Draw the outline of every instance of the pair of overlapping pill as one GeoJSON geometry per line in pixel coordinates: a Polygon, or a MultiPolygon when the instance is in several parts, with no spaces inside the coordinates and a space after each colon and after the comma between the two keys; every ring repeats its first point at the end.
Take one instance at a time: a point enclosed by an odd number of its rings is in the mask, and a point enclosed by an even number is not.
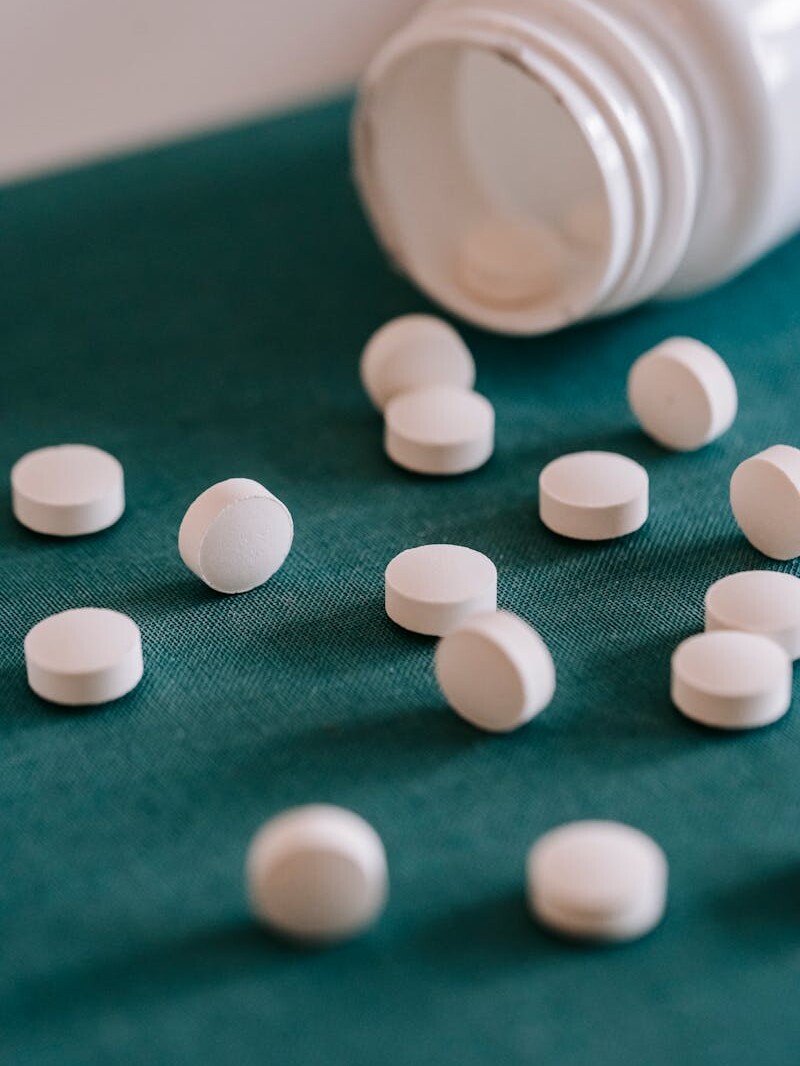
{"type": "Polygon", "coordinates": [[[800,578],[776,571],[757,570],[736,573],[723,578],[711,585],[705,596],[705,631],[682,642],[673,654],[671,664],[671,686],[673,702],[686,716],[707,726],[725,730],[746,730],[768,725],[782,717],[789,709],[792,697],[792,662],[800,657],[800,578]]]}
{"type": "MultiPolygon", "coordinates": [[[[245,876],[250,908],[257,919],[275,932],[294,941],[322,945],[341,941],[362,933],[377,921],[388,899],[389,877],[385,846],[373,827],[353,811],[330,805],[314,804],[287,810],[264,824],[253,838],[246,859],[245,876]]],[[[526,865],[527,900],[532,914],[542,925],[564,936],[598,942],[616,942],[637,939],[655,927],[663,916],[667,895],[668,866],[664,852],[649,836],[625,824],[605,821],[583,821],[560,826],[542,835],[530,850],[526,865]]]]}
{"type": "Polygon", "coordinates": [[[427,315],[407,315],[390,321],[372,336],[362,353],[360,371],[362,383],[372,403],[384,416],[384,444],[387,455],[396,464],[415,473],[440,476],[464,474],[483,466],[494,452],[495,410],[486,398],[474,390],[476,372],[473,357],[459,334],[443,320],[427,315]]]}
{"type": "Polygon", "coordinates": [[[550,703],[555,691],[556,675],[552,657],[541,637],[525,620],[507,611],[497,611],[497,569],[485,554],[461,545],[433,544],[408,549],[393,558],[385,570],[385,605],[388,616],[402,628],[423,635],[440,637],[435,656],[435,676],[450,706],[462,717],[479,728],[493,732],[508,732],[530,721],[550,703]]]}

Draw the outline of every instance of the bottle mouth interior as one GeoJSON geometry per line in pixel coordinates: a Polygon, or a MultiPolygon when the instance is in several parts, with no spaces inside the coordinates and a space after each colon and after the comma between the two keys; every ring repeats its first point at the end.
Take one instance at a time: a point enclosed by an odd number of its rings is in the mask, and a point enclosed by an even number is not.
{"type": "Polygon", "coordinates": [[[372,82],[361,121],[367,124],[359,173],[376,229],[400,266],[428,295],[461,317],[485,327],[509,333],[539,333],[557,329],[596,310],[617,276],[620,265],[619,240],[611,241],[621,213],[618,182],[625,180],[618,148],[596,111],[579,93],[569,92],[519,57],[496,49],[446,40],[397,55],[372,82]]]}

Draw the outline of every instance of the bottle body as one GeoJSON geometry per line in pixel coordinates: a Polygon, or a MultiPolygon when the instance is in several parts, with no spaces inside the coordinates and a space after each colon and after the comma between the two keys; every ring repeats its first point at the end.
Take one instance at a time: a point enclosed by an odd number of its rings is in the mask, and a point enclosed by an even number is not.
{"type": "Polygon", "coordinates": [[[381,242],[402,270],[436,301],[470,321],[505,333],[544,333],[589,316],[610,313],[653,296],[696,292],[733,274],[800,228],[800,0],[584,0],[437,0],[383,47],[365,76],[354,120],[355,169],[365,205],[381,242]]]}

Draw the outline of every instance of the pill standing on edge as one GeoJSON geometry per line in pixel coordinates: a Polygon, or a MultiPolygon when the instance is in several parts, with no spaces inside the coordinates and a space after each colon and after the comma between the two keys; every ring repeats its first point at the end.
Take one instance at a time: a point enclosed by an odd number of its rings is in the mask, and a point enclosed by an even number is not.
{"type": "Polygon", "coordinates": [[[509,732],[525,724],[541,712],[551,701],[555,691],[556,673],[550,652],[537,632],[522,619],[508,612],[499,611],[472,616],[444,636],[438,644],[435,655],[435,675],[440,688],[452,709],[471,724],[488,732],[509,732]]]}
{"type": "Polygon", "coordinates": [[[140,631],[135,622],[125,615],[111,610],[96,608],[79,608],[53,615],[40,622],[29,631],[23,643],[28,681],[32,690],[43,699],[66,706],[89,706],[113,701],[125,695],[135,687],[142,677],[143,665],[140,631]]]}
{"type": "Polygon", "coordinates": [[[800,553],[800,449],[785,445],[776,445],[742,462],[733,473],[730,486],[730,501],[735,520],[746,537],[754,547],[768,557],[783,561],[797,557],[800,553]]]}
{"type": "Polygon", "coordinates": [[[471,615],[495,610],[497,595],[497,571],[491,560],[481,553],[468,547],[446,544],[432,544],[409,549],[396,556],[387,566],[385,574],[385,604],[387,615],[399,626],[421,635],[441,636],[471,615]]]}
{"type": "Polygon", "coordinates": [[[785,650],[772,639],[758,634],[722,630],[697,634],[682,642],[673,654],[671,662],[671,695],[673,703],[685,716],[709,727],[726,730],[745,730],[768,725],[782,717],[790,707],[792,692],[792,664],[785,650]]]}
{"type": "Polygon", "coordinates": [[[530,849],[526,867],[528,903],[533,916],[548,928],[564,936],[601,942],[618,942],[638,939],[652,930],[662,919],[667,899],[668,865],[664,852],[649,836],[628,825],[609,821],[580,821],[561,826],[546,833],[530,849]]]}
{"type": "Polygon", "coordinates": [[[94,533],[112,526],[124,513],[125,501],[123,468],[117,459],[105,451],[90,445],[66,444],[39,449],[26,454],[13,467],[11,473],[12,507],[14,515],[21,524],[36,532],[53,536],[68,537],[94,533]]]}
{"type": "Polygon", "coordinates": [[[737,387],[728,366],[714,350],[696,339],[676,337],[665,341],[636,360],[629,373],[627,390],[630,407],[645,433],[666,448],[677,451],[694,451],[718,438],[730,428],[736,416],[738,404],[737,387]]]}
{"type": "Polygon", "coordinates": [[[412,472],[429,475],[460,475],[474,470],[485,464],[491,456],[494,448],[494,410],[488,400],[474,391],[452,386],[434,386],[402,394],[390,401],[385,410],[385,450],[390,459],[398,465],[412,472]]]}
{"type": "Polygon", "coordinates": [[[473,357],[457,331],[445,321],[432,315],[412,314],[397,318],[387,323],[372,336],[363,351],[360,363],[360,375],[363,386],[374,406],[381,411],[394,396],[428,386],[443,384],[471,389],[475,382],[476,372],[473,357]]]}
{"type": "Polygon", "coordinates": [[[214,590],[226,594],[246,592],[264,583],[281,567],[289,552],[293,538],[293,524],[291,514],[284,504],[256,481],[244,478],[233,478],[211,486],[194,501],[186,512],[179,531],[179,552],[186,566],[214,590]]]}
{"type": "Polygon", "coordinates": [[[541,522],[553,532],[577,540],[598,541],[624,536],[638,530],[648,518],[649,477],[643,467],[627,457],[613,453],[589,451],[569,454],[556,459],[543,469],[539,478],[539,509],[541,522]]]}
{"type": "Polygon", "coordinates": [[[246,884],[251,910],[258,919],[282,935],[297,940],[323,943],[341,940],[357,935],[374,922],[384,908],[388,891],[388,875],[385,851],[380,837],[364,819],[349,810],[329,805],[307,805],[286,811],[265,823],[253,838],[246,860],[246,884]]]}
{"type": "Polygon", "coordinates": [[[735,573],[721,579],[710,586],[705,595],[705,627],[707,631],[734,630],[761,634],[778,642],[793,661],[800,658],[800,579],[790,574],[765,570],[755,570],[735,573]]]}

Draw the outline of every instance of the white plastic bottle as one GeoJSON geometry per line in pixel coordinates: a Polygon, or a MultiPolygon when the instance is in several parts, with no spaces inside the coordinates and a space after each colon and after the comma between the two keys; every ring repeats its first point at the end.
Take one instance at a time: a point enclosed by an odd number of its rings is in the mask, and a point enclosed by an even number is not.
{"type": "Polygon", "coordinates": [[[525,335],[546,332],[590,316],[610,313],[658,294],[669,296],[701,291],[733,275],[800,228],[800,0],[434,0],[382,47],[364,78],[354,120],[354,150],[358,183],[374,229],[392,258],[430,297],[465,319],[498,331],[525,335]]]}

